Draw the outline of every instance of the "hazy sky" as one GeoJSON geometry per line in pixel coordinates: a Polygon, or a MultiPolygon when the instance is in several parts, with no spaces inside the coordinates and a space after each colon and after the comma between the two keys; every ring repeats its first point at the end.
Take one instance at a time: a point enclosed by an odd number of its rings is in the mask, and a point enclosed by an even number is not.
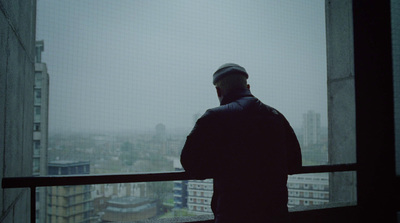
{"type": "Polygon", "coordinates": [[[303,113],[312,110],[321,113],[322,125],[327,126],[326,48],[325,39],[325,13],[324,0],[300,0],[218,1],[212,0],[192,1],[186,0],[116,1],[87,0],[67,1],[39,0],[37,6],[37,40],[44,40],[45,48],[42,59],[47,65],[50,78],[50,108],[49,112],[50,133],[60,130],[78,131],[83,130],[101,130],[154,129],[157,123],[164,123],[168,129],[184,127],[190,129],[193,124],[193,115],[219,105],[212,82],[212,73],[223,63],[232,62],[242,65],[248,72],[252,93],[265,103],[280,110],[294,127],[300,127],[303,113]]]}

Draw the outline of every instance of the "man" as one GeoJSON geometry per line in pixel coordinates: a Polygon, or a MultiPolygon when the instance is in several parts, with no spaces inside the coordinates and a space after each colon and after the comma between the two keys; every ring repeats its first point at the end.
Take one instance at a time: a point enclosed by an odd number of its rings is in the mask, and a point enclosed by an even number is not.
{"type": "Polygon", "coordinates": [[[302,165],[300,147],[293,130],[284,116],[275,109],[264,104],[251,94],[250,87],[247,83],[248,74],[244,68],[236,64],[229,63],[221,66],[213,75],[213,80],[220,103],[219,107],[209,109],[196,123],[192,131],[188,136],[181,154],[181,164],[187,172],[198,179],[213,178],[214,192],[211,206],[214,214],[216,223],[253,222],[286,222],[288,211],[287,207],[288,195],[286,184],[288,174],[293,173],[302,165]]]}

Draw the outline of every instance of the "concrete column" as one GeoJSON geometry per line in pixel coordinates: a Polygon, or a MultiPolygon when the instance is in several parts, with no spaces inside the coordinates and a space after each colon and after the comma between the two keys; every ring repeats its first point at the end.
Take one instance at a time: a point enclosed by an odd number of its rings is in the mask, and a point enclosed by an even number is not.
{"type": "MultiPolygon", "coordinates": [[[[33,102],[34,64],[35,31],[36,13],[36,1],[16,0],[12,1],[6,0],[0,0],[0,164],[0,178],[9,177],[32,176],[32,156],[33,102]]],[[[30,222],[30,194],[28,189],[10,189],[4,190],[0,188],[0,222],[30,222]]]]}
{"type": "MultiPolygon", "coordinates": [[[[327,47],[328,113],[329,148],[328,152],[329,160],[329,164],[335,164],[352,163],[356,162],[356,138],[355,105],[354,70],[353,30],[352,0],[337,1],[331,0],[326,0],[326,25],[327,47]]],[[[352,201],[356,199],[356,177],[355,173],[330,173],[330,202],[352,201]]]]}

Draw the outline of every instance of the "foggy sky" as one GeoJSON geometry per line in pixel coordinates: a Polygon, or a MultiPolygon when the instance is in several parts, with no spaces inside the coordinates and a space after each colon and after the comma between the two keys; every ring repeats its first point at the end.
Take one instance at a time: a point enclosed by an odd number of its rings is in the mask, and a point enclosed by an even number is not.
{"type": "Polygon", "coordinates": [[[154,129],[158,123],[166,124],[167,130],[181,127],[190,129],[193,125],[193,115],[219,105],[212,81],[212,74],[223,63],[231,62],[241,64],[248,72],[252,93],[265,103],[281,111],[295,128],[301,126],[302,114],[310,110],[321,113],[321,124],[327,127],[327,109],[325,19],[324,0],[236,1],[229,0],[219,1],[175,1],[154,0],[150,1],[103,1],[99,0],[65,1],[39,0],[37,6],[37,40],[44,40],[44,50],[42,59],[47,65],[50,78],[50,103],[49,117],[50,133],[60,131],[103,130],[112,131],[142,129],[154,129]]]}

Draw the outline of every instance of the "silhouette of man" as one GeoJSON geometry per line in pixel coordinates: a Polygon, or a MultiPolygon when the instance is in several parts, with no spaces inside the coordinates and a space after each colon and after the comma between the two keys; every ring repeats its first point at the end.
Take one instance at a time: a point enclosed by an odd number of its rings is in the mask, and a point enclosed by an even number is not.
{"type": "Polygon", "coordinates": [[[292,128],[284,116],[275,109],[263,103],[250,93],[250,87],[247,83],[248,74],[244,68],[236,64],[229,63],[221,66],[213,75],[213,80],[220,103],[219,107],[208,109],[202,117],[198,119],[193,129],[187,138],[181,154],[181,162],[186,172],[199,179],[213,178],[214,191],[211,205],[215,218],[215,223],[227,223],[244,222],[248,223],[261,222],[286,222],[288,210],[287,205],[288,198],[287,183],[287,175],[292,173],[302,165],[300,146],[292,128]]]}

